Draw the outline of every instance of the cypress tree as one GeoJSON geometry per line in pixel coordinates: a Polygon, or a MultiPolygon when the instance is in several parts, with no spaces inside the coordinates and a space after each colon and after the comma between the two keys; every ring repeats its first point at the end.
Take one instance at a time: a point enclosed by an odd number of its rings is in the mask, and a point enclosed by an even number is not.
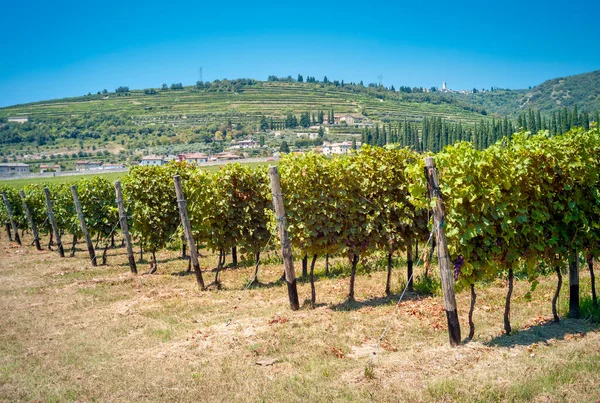
{"type": "Polygon", "coordinates": [[[569,113],[566,107],[564,107],[562,113],[562,117],[561,134],[564,133],[565,133],[570,130],[570,126],[569,113]]]}
{"type": "Polygon", "coordinates": [[[571,115],[571,122],[570,127],[572,128],[576,127],[581,126],[579,119],[577,105],[575,105],[573,111],[571,115]]]}
{"type": "Polygon", "coordinates": [[[582,115],[582,126],[587,130],[589,130],[590,126],[589,121],[589,115],[587,111],[584,111],[582,115]]]}
{"type": "Polygon", "coordinates": [[[528,112],[528,128],[526,129],[532,133],[533,133],[537,132],[535,124],[535,118],[532,109],[530,108],[528,112]]]}

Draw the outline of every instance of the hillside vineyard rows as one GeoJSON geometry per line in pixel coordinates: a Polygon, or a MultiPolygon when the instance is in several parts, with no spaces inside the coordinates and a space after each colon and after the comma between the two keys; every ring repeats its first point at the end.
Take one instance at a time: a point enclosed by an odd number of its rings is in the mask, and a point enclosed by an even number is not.
{"type": "Polygon", "coordinates": [[[561,98],[539,104],[548,90],[544,84],[531,91],[493,89],[465,94],[459,92],[401,86],[398,90],[373,83],[365,85],[325,79],[321,82],[312,77],[307,83],[300,75],[298,79],[270,77],[267,82],[250,79],[217,80],[184,87],[180,84],[134,91],[122,85],[113,92],[105,90],[94,95],[46,101],[0,108],[0,157],[3,163],[20,162],[29,164],[34,171],[42,170],[41,165],[59,165],[63,171],[76,169],[76,161],[88,158],[108,164],[123,163],[135,165],[147,154],[168,155],[199,152],[210,154],[236,150],[248,157],[269,157],[278,151],[311,149],[327,143],[354,141],[373,145],[398,144],[420,151],[439,152],[447,145],[460,141],[471,141],[478,148],[486,148],[501,138],[521,130],[533,132],[548,130],[552,135],[565,133],[572,127],[588,127],[599,120],[594,79],[582,85],[583,77],[574,77],[559,83],[561,98]],[[240,141],[254,141],[252,147],[242,148],[240,141]]]}
{"type": "MultiPolygon", "coordinates": [[[[477,283],[506,275],[509,283],[504,316],[504,329],[510,334],[510,301],[514,276],[527,276],[534,293],[538,276],[557,274],[557,293],[550,302],[555,320],[559,320],[556,305],[564,271],[570,274],[570,316],[579,317],[578,263],[582,257],[587,261],[592,281],[593,302],[597,305],[594,287],[593,260],[600,252],[600,134],[596,126],[589,130],[575,129],[563,135],[520,133],[506,137],[484,150],[477,149],[471,143],[460,142],[434,155],[439,172],[440,188],[435,190],[442,196],[446,212],[445,221],[440,224],[446,234],[456,282],[471,289],[473,313],[477,283]]],[[[304,258],[303,275],[308,275],[313,286],[312,305],[316,300],[313,277],[314,263],[318,256],[347,256],[352,264],[348,300],[353,301],[356,270],[362,258],[375,254],[385,254],[391,273],[393,257],[406,252],[410,272],[415,244],[427,245],[432,231],[431,208],[422,154],[393,145],[378,147],[365,145],[352,155],[329,158],[319,154],[285,155],[279,163],[282,192],[291,243],[296,256],[304,258]],[[309,257],[313,260],[309,274],[307,264],[309,257]]],[[[278,250],[277,221],[273,209],[266,167],[249,168],[238,164],[227,165],[215,172],[207,172],[185,163],[172,163],[162,167],[135,167],[122,180],[124,205],[127,211],[129,228],[140,249],[152,253],[153,270],[160,270],[155,254],[164,248],[185,245],[172,176],[180,175],[194,239],[200,247],[220,254],[214,280],[207,288],[220,286],[219,273],[230,250],[251,258],[257,266],[250,284],[258,282],[260,257],[266,250],[278,250]]],[[[73,191],[65,184],[30,184],[20,190],[9,186],[1,188],[14,219],[3,209],[0,218],[10,236],[19,237],[16,229],[32,231],[26,208],[38,232],[49,236],[49,245],[59,237],[61,250],[67,235],[73,246],[84,236],[78,219],[85,216],[85,226],[96,245],[103,248],[102,262],[106,263],[106,250],[119,230],[119,218],[113,183],[99,177],[77,181],[75,188],[82,210],[76,211],[73,191]],[[51,203],[47,201],[44,187],[48,189],[51,203]],[[59,230],[53,232],[53,220],[59,230]]],[[[390,276],[388,272],[386,292],[390,291],[390,276]]],[[[412,286],[412,271],[407,276],[412,286]]],[[[422,253],[428,260],[427,248],[422,253]]]]}

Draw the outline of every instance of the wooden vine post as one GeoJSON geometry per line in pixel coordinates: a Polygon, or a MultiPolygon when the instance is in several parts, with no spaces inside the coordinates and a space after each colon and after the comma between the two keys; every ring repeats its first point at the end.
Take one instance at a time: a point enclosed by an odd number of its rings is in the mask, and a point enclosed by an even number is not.
{"type": "Polygon", "coordinates": [[[116,193],[116,201],[118,206],[120,227],[124,237],[130,269],[133,274],[137,274],[137,268],[135,260],[131,238],[129,231],[127,217],[126,212],[124,206],[123,197],[121,188],[120,181],[116,180],[114,184],[116,193]]]}
{"type": "Polygon", "coordinates": [[[6,192],[2,192],[3,199],[5,204],[9,220],[14,233],[15,233],[15,238],[16,242],[20,245],[22,245],[20,238],[18,234],[18,228],[14,220],[12,209],[12,207],[8,198],[6,192]]]}
{"type": "Polygon", "coordinates": [[[197,282],[199,286],[204,291],[205,287],[198,259],[198,253],[195,241],[193,237],[188,215],[187,203],[184,196],[181,183],[181,177],[178,175],[174,175],[173,178],[181,221],[188,247],[189,250],[190,260],[193,267],[197,282]]]}
{"type": "Polygon", "coordinates": [[[56,240],[60,257],[64,257],[64,251],[60,235],[60,232],[54,215],[50,193],[48,187],[44,187],[44,193],[45,195],[48,218],[52,226],[56,240]]]}
{"type": "Polygon", "coordinates": [[[77,191],[76,186],[72,184],[71,191],[78,218],[80,223],[80,227],[87,245],[87,247],[92,265],[93,267],[97,266],[97,261],[94,247],[88,232],[87,227],[85,223],[85,219],[80,202],[77,191]]]}
{"type": "Polygon", "coordinates": [[[444,303],[447,319],[450,343],[453,347],[459,345],[461,341],[460,325],[458,317],[454,286],[453,273],[451,269],[446,237],[444,229],[444,219],[445,215],[442,197],[439,188],[439,183],[435,163],[432,157],[425,157],[425,171],[427,179],[429,194],[432,201],[436,201],[433,210],[433,216],[437,247],[438,251],[438,262],[439,262],[444,303]]]}
{"type": "Polygon", "coordinates": [[[273,198],[273,204],[278,223],[278,230],[282,247],[282,252],[284,264],[285,281],[286,281],[291,309],[295,311],[299,309],[299,303],[295,273],[293,262],[292,251],[287,229],[287,222],[285,216],[285,212],[281,190],[280,180],[277,167],[275,166],[269,166],[269,173],[273,198]]]}
{"type": "Polygon", "coordinates": [[[32,215],[26,202],[26,197],[24,191],[20,189],[19,193],[22,203],[23,209],[26,214],[32,233],[34,240],[33,242],[36,246],[37,250],[42,250],[39,239],[39,235],[32,215]]]}

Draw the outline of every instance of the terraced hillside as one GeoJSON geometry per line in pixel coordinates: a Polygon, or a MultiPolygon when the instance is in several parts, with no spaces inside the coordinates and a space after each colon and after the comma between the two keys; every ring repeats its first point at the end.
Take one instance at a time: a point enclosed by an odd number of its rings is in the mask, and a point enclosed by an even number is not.
{"type": "Polygon", "coordinates": [[[241,92],[216,92],[200,90],[195,87],[186,87],[182,90],[156,91],[156,94],[148,95],[142,90],[134,90],[120,96],[114,92],[104,95],[94,95],[13,106],[0,109],[0,118],[27,116],[33,119],[67,118],[97,114],[116,114],[131,117],[138,123],[172,123],[190,125],[220,124],[230,120],[236,123],[256,123],[264,115],[278,119],[283,119],[287,113],[313,112],[334,109],[335,113],[361,113],[373,120],[419,120],[425,117],[440,117],[453,121],[461,121],[468,124],[481,120],[482,115],[452,103],[440,102],[436,104],[425,102],[412,102],[399,94],[380,96],[367,93],[354,92],[347,87],[339,87],[308,83],[258,82],[253,85],[244,87],[241,92]]]}

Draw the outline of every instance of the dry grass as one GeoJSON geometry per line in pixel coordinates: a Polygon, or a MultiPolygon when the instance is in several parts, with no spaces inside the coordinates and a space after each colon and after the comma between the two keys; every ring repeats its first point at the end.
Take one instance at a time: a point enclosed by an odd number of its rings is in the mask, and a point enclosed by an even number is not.
{"type": "MultiPolygon", "coordinates": [[[[172,252],[160,253],[159,276],[129,275],[123,248],[109,251],[109,266],[92,268],[81,249],[75,258],[59,259],[56,253],[9,245],[3,235],[0,246],[0,397],[4,400],[78,401],[345,401],[598,401],[600,394],[600,333],[586,321],[565,320],[559,324],[544,324],[550,317],[550,302],[555,278],[544,279],[529,302],[524,299],[529,284],[517,280],[513,302],[512,324],[516,334],[502,337],[502,314],[505,286],[501,281],[478,290],[475,340],[455,349],[449,347],[441,298],[410,295],[396,313],[394,302],[398,295],[390,299],[384,297],[385,274],[382,270],[364,273],[357,278],[357,304],[344,304],[348,282],[344,275],[318,278],[317,288],[318,307],[312,311],[306,304],[298,313],[289,310],[285,286],[276,282],[283,270],[279,264],[261,267],[260,278],[265,286],[243,290],[253,268],[231,269],[222,273],[223,291],[198,292],[193,276],[173,276],[188,266],[172,252]],[[382,330],[389,323],[393,324],[377,355],[372,354],[382,330]]],[[[457,295],[463,334],[467,333],[468,292],[457,295]]],[[[301,282],[298,290],[302,298],[310,296],[310,285],[301,282]]],[[[397,293],[405,274],[399,269],[394,276],[397,293]]],[[[202,263],[212,268],[211,256],[202,263]]],[[[318,272],[323,271],[323,261],[318,262],[318,272]]],[[[582,283],[589,281],[582,271],[582,283]]]]}

